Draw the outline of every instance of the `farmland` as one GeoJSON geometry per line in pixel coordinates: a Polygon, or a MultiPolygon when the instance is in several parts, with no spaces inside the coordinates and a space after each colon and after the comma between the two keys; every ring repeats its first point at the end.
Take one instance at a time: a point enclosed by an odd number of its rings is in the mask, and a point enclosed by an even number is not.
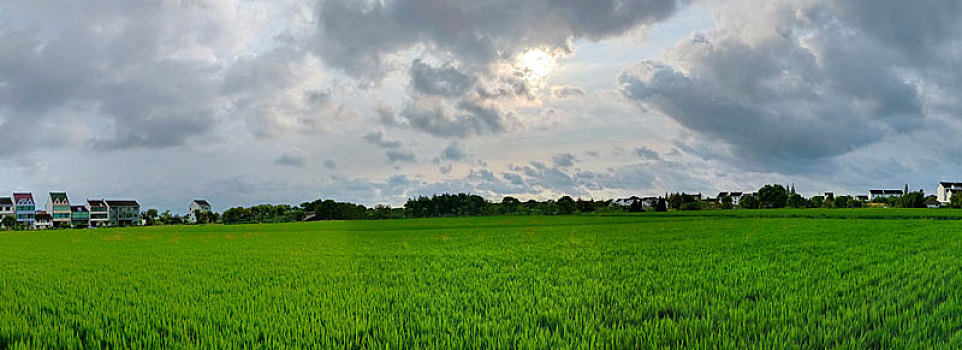
{"type": "Polygon", "coordinates": [[[168,227],[0,233],[0,348],[169,347],[244,348],[679,348],[962,348],[962,210],[821,210],[817,209],[556,217],[508,217],[303,223],[262,225],[168,227]]]}

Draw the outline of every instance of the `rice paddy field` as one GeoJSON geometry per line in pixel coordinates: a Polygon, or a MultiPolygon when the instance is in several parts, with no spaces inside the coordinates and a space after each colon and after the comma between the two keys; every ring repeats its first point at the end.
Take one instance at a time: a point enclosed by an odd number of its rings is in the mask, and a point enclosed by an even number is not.
{"type": "Polygon", "coordinates": [[[164,227],[0,233],[0,348],[167,348],[483,349],[807,348],[864,348],[869,349],[962,348],[962,217],[962,211],[863,209],[859,210],[714,211],[701,213],[547,217],[504,217],[218,226],[164,227]]]}

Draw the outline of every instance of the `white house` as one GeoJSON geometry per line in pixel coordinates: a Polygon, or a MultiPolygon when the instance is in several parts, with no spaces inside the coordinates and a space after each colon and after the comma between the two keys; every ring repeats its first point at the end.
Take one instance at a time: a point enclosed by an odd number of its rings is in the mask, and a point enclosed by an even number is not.
{"type": "Polygon", "coordinates": [[[40,230],[48,229],[53,227],[53,216],[49,214],[44,211],[36,211],[35,215],[34,228],[40,230]]]}
{"type": "Polygon", "coordinates": [[[105,200],[101,198],[102,199],[87,199],[85,204],[86,208],[89,213],[89,227],[95,227],[107,226],[110,224],[109,209],[105,200]]]}
{"type": "Polygon", "coordinates": [[[13,201],[11,197],[0,197],[0,219],[6,216],[16,217],[13,201]]]}
{"type": "Polygon", "coordinates": [[[630,207],[635,201],[639,201],[641,198],[635,196],[625,198],[621,198],[614,200],[612,204],[615,205],[625,207],[630,207]]]}
{"type": "Polygon", "coordinates": [[[189,221],[193,223],[197,222],[196,212],[211,212],[211,206],[207,200],[201,199],[196,199],[191,202],[189,206],[189,210],[187,216],[189,221]]]}
{"type": "Polygon", "coordinates": [[[956,182],[940,182],[938,186],[937,192],[936,196],[938,201],[944,205],[949,203],[952,195],[957,192],[962,191],[962,183],[956,182]]]}
{"type": "Polygon", "coordinates": [[[620,198],[613,201],[613,205],[625,207],[630,207],[632,204],[637,202],[640,203],[643,209],[648,210],[655,208],[660,197],[649,196],[643,197],[632,196],[627,198],[620,198]]]}
{"type": "Polygon", "coordinates": [[[746,196],[754,196],[758,194],[754,192],[720,192],[717,197],[719,200],[723,197],[727,196],[732,198],[732,206],[739,206],[740,200],[746,196]]]}
{"type": "Polygon", "coordinates": [[[869,191],[869,200],[871,201],[877,198],[881,198],[900,197],[904,195],[903,190],[890,190],[892,189],[886,190],[876,189],[869,191]]]}

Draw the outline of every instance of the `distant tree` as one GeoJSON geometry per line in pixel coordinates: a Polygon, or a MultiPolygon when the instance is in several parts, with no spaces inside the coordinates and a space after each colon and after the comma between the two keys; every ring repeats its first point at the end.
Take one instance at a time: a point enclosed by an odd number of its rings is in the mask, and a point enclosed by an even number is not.
{"type": "Polygon", "coordinates": [[[691,205],[686,206],[686,204],[692,203],[696,202],[695,196],[685,193],[675,193],[670,195],[669,194],[667,201],[670,208],[677,210],[683,210],[687,208],[691,208],[691,205]]]}
{"type": "Polygon", "coordinates": [[[759,206],[766,209],[782,208],[786,206],[788,197],[788,191],[781,185],[773,185],[766,185],[759,190],[758,194],[759,206]]]}
{"type": "Polygon", "coordinates": [[[8,229],[13,229],[15,228],[17,224],[17,220],[12,216],[6,215],[8,216],[3,216],[0,220],[0,226],[2,226],[8,229]]]}
{"type": "Polygon", "coordinates": [[[632,201],[629,207],[629,212],[632,213],[644,212],[642,201],[638,200],[633,200],[635,201],[632,201]]]}
{"type": "Polygon", "coordinates": [[[683,198],[680,193],[676,193],[669,195],[667,201],[670,208],[676,210],[680,210],[680,209],[683,203],[684,204],[683,198]]]}
{"type": "Polygon", "coordinates": [[[822,203],[821,207],[824,208],[835,208],[835,198],[833,194],[829,193],[830,194],[826,195],[822,203]]]}
{"type": "Polygon", "coordinates": [[[950,206],[951,208],[955,208],[957,209],[962,208],[962,192],[955,192],[951,195],[950,200],[950,206]]]}
{"type": "Polygon", "coordinates": [[[720,199],[721,205],[721,209],[732,209],[733,207],[733,198],[730,196],[722,196],[720,199]]]}
{"type": "Polygon", "coordinates": [[[808,204],[808,208],[821,208],[823,204],[824,200],[824,196],[814,196],[809,199],[808,204]]]}
{"type": "Polygon", "coordinates": [[[697,201],[694,201],[690,202],[686,202],[682,204],[681,210],[689,211],[694,210],[699,210],[703,209],[702,202],[697,201]]]}
{"type": "Polygon", "coordinates": [[[793,193],[789,195],[787,202],[787,206],[791,208],[805,208],[809,206],[809,201],[797,193],[793,193]]]}
{"type": "Polygon", "coordinates": [[[215,222],[216,218],[213,216],[214,212],[207,211],[195,210],[193,214],[196,221],[194,222],[197,224],[207,224],[215,222]]]}
{"type": "Polygon", "coordinates": [[[739,206],[744,209],[759,209],[759,201],[755,196],[751,195],[744,195],[739,202],[739,206]]]}
{"type": "Polygon", "coordinates": [[[852,197],[848,196],[840,196],[834,198],[834,207],[837,208],[849,208],[851,207],[852,197]]]}
{"type": "Polygon", "coordinates": [[[667,202],[665,198],[661,197],[659,197],[657,203],[655,212],[667,212],[667,202]]]}
{"type": "Polygon", "coordinates": [[[152,226],[156,224],[159,217],[159,213],[157,209],[152,208],[141,214],[146,223],[147,226],[152,226]]]}
{"type": "Polygon", "coordinates": [[[521,210],[521,202],[517,198],[509,196],[505,196],[502,200],[499,206],[499,210],[500,214],[505,215],[519,214],[521,210]]]}
{"type": "Polygon", "coordinates": [[[593,200],[583,200],[580,198],[576,200],[576,208],[577,212],[584,213],[590,213],[596,211],[597,207],[597,203],[593,200]]]}
{"type": "Polygon", "coordinates": [[[925,208],[925,197],[923,189],[916,192],[912,192],[908,193],[901,198],[901,204],[903,208],[925,208]]]}
{"type": "Polygon", "coordinates": [[[558,213],[562,215],[566,215],[573,214],[576,210],[576,204],[574,200],[569,196],[562,196],[557,202],[558,209],[558,213]]]}

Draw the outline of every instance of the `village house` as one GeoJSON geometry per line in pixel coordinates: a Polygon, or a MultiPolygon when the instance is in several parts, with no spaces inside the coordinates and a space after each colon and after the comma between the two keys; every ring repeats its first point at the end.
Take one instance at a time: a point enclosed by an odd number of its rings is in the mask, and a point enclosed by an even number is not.
{"type": "Polygon", "coordinates": [[[869,201],[873,201],[878,198],[900,197],[904,194],[903,190],[897,189],[899,190],[887,189],[889,190],[878,189],[874,189],[869,191],[869,201]]]}
{"type": "Polygon", "coordinates": [[[71,225],[71,206],[66,193],[64,192],[50,192],[48,198],[45,208],[46,208],[46,213],[52,217],[53,226],[58,227],[67,227],[71,225]]]}
{"type": "Polygon", "coordinates": [[[639,203],[644,210],[653,210],[657,205],[659,197],[652,196],[640,197],[634,196],[629,197],[616,199],[611,203],[614,205],[624,207],[631,207],[635,203],[639,203]]]}
{"type": "Polygon", "coordinates": [[[127,226],[140,225],[141,223],[140,204],[135,200],[105,200],[109,213],[109,221],[111,226],[127,226]]]}
{"type": "Polygon", "coordinates": [[[755,196],[758,194],[754,192],[720,192],[717,197],[720,203],[722,197],[732,197],[732,206],[738,206],[742,198],[749,196],[755,196]]]}
{"type": "Polygon", "coordinates": [[[70,207],[71,215],[71,222],[72,226],[77,227],[86,227],[90,226],[90,217],[89,212],[84,205],[74,205],[70,207]]]}
{"type": "Polygon", "coordinates": [[[13,199],[15,207],[15,213],[17,222],[29,228],[33,228],[36,220],[36,206],[31,192],[15,192],[13,195],[13,199]]]}
{"type": "Polygon", "coordinates": [[[189,204],[189,208],[187,216],[189,221],[192,223],[196,223],[197,221],[196,213],[198,212],[211,213],[211,206],[207,200],[201,199],[195,199],[189,204]]]}
{"type": "Polygon", "coordinates": [[[34,228],[40,230],[48,229],[53,227],[53,219],[51,215],[44,211],[35,211],[35,217],[34,228]]]}
{"type": "Polygon", "coordinates": [[[938,186],[936,195],[938,201],[944,205],[948,205],[951,199],[951,197],[954,193],[962,191],[962,183],[956,182],[940,182],[938,186]]]}
{"type": "Polygon", "coordinates": [[[14,205],[13,201],[11,197],[0,197],[0,219],[6,216],[10,216],[15,217],[14,205]]]}
{"type": "Polygon", "coordinates": [[[89,216],[89,227],[97,227],[106,226],[110,223],[108,206],[104,199],[88,199],[85,205],[89,216]]]}

